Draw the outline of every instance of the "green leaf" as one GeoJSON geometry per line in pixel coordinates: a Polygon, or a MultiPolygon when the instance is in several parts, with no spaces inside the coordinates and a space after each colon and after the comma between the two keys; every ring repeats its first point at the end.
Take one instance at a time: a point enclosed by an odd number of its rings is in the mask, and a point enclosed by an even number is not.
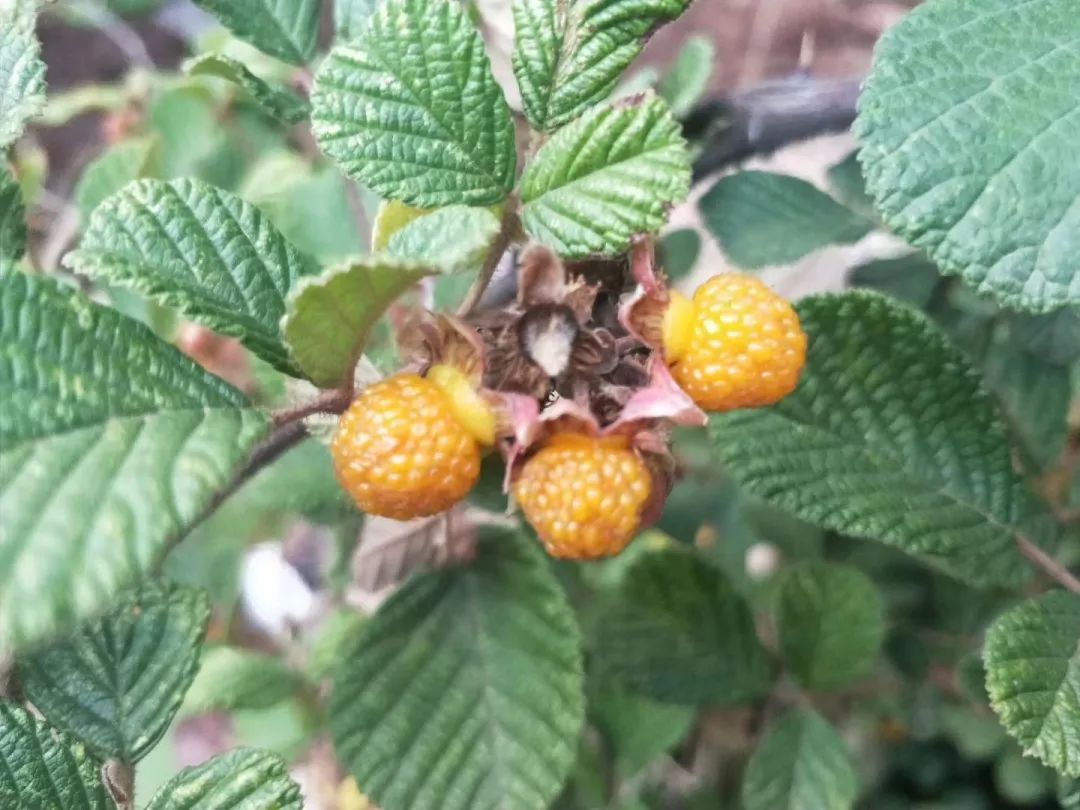
{"type": "Polygon", "coordinates": [[[1035,756],[1045,764],[1069,776],[1080,777],[1080,596],[1062,591],[1053,591],[1022,603],[997,619],[988,630],[984,650],[988,689],[992,706],[1008,732],[1018,741],[1026,754],[1035,756]]]}
{"type": "Polygon", "coordinates": [[[601,630],[593,640],[598,666],[636,691],[659,700],[685,704],[703,703],[736,704],[761,695],[770,685],[769,666],[755,630],[751,610],[719,570],[688,551],[677,549],[646,554],[632,564],[614,597],[603,608],[596,624],[601,630]]]}
{"type": "Polygon", "coordinates": [[[316,54],[321,0],[196,0],[196,4],[213,14],[238,37],[247,41],[264,52],[291,64],[304,65],[316,54]]]}
{"type": "Polygon", "coordinates": [[[621,779],[632,777],[679,743],[692,729],[696,716],[695,708],[658,702],[610,683],[603,683],[590,695],[588,703],[590,719],[600,728],[613,752],[616,766],[621,779]]]}
{"type": "Polygon", "coordinates": [[[19,676],[30,701],[53,724],[83,741],[100,759],[117,759],[132,764],[143,758],[165,733],[197,671],[200,647],[209,619],[209,603],[203,591],[169,586],[161,582],[148,582],[136,591],[125,593],[104,617],[79,629],[73,636],[19,661],[19,676]]]}
{"type": "Polygon", "coordinates": [[[529,235],[568,258],[599,254],[612,255],[627,249],[633,235],[655,231],[666,221],[668,209],[687,195],[690,175],[689,158],[679,126],[663,102],[650,95],[611,105],[595,107],[578,120],[555,133],[526,168],[521,181],[522,223],[529,235]]]}
{"type": "Polygon", "coordinates": [[[272,84],[254,74],[241,62],[229,56],[217,54],[209,54],[190,60],[184,64],[184,71],[193,76],[212,76],[222,79],[240,87],[247,92],[259,107],[268,114],[286,124],[297,124],[307,120],[310,111],[307,102],[287,88],[272,84]]]}
{"type": "Polygon", "coordinates": [[[1056,781],[1055,773],[1035,760],[1023,756],[1019,750],[1013,748],[1000,757],[995,763],[994,772],[994,785],[999,795],[1016,806],[1027,807],[1038,807],[1055,793],[1056,781]]]}
{"type": "Polygon", "coordinates": [[[346,41],[358,37],[362,32],[368,21],[378,8],[379,0],[334,0],[334,13],[335,31],[338,38],[346,41]]]}
{"type": "Polygon", "coordinates": [[[489,209],[451,206],[423,216],[407,224],[392,235],[387,246],[387,254],[403,260],[408,260],[434,267],[448,273],[457,273],[478,270],[499,233],[500,220],[489,209]]]}
{"type": "Polygon", "coordinates": [[[852,152],[843,160],[829,168],[827,175],[828,186],[838,200],[856,212],[871,217],[876,216],[873,203],[868,193],[856,150],[852,152]]]}
{"type": "Polygon", "coordinates": [[[358,37],[334,48],[318,72],[312,99],[314,131],[322,149],[352,177],[382,197],[418,206],[485,205],[501,201],[513,186],[516,161],[514,131],[507,104],[492,75],[482,39],[460,4],[447,0],[385,0],[358,37]]]}
{"type": "Polygon", "coordinates": [[[1070,374],[1068,367],[1050,364],[1043,357],[1020,350],[1014,337],[1009,340],[997,339],[989,344],[982,360],[986,384],[997,397],[1009,427],[1026,461],[1036,471],[1047,470],[1060,459],[1066,445],[1068,429],[1068,414],[1072,397],[1070,374]]]}
{"type": "Polygon", "coordinates": [[[936,266],[919,253],[913,253],[898,257],[872,261],[854,268],[848,280],[852,286],[869,288],[891,296],[921,309],[926,308],[940,285],[942,280],[936,266]]]}
{"type": "Polygon", "coordinates": [[[203,654],[201,666],[184,702],[184,713],[199,713],[269,708],[291,696],[298,685],[298,678],[279,658],[228,646],[209,647],[203,654]]]}
{"type": "Polygon", "coordinates": [[[21,187],[4,165],[0,161],[0,258],[19,259],[25,251],[27,242],[26,213],[21,187]]]}
{"type": "Polygon", "coordinates": [[[546,808],[557,795],[575,759],[583,714],[580,638],[572,612],[537,545],[520,535],[490,530],[481,534],[477,558],[468,566],[417,575],[391,596],[342,654],[330,701],[330,728],[339,755],[368,796],[378,805],[403,810],[438,806],[442,810],[469,810],[480,807],[546,808]]]}
{"type": "Polygon", "coordinates": [[[100,774],[100,766],[80,744],[36,719],[27,712],[11,704],[0,702],[0,805],[13,810],[43,810],[50,808],[69,810],[111,810],[115,806],[106,793],[100,774]]]}
{"type": "Polygon", "coordinates": [[[1016,584],[1030,573],[1016,549],[1013,535],[1027,527],[1036,534],[1045,527],[1035,525],[1045,512],[1015,473],[1005,431],[992,402],[964,355],[920,314],[875,293],[853,292],[805,299],[797,307],[810,342],[807,363],[798,390],[773,408],[715,415],[710,422],[713,440],[728,471],[749,491],[774,506],[828,529],[884,542],[916,556],[947,573],[975,585],[1016,584]]]}
{"type": "Polygon", "coordinates": [[[146,174],[156,145],[156,139],[149,137],[126,140],[112,146],[87,165],[74,190],[74,201],[84,221],[88,220],[94,210],[106,199],[131,182],[146,174]]]}
{"type": "Polygon", "coordinates": [[[638,55],[645,39],[659,26],[678,17],[689,4],[689,0],[583,0],[571,3],[560,0],[514,0],[513,11],[516,32],[512,63],[528,119],[534,127],[544,132],[554,131],[608,96],[615,87],[622,73],[638,55]]]}
{"type": "Polygon", "coordinates": [[[282,329],[295,363],[319,387],[337,387],[351,380],[357,362],[377,321],[393,301],[417,282],[435,271],[424,266],[384,257],[375,257],[356,261],[330,270],[316,278],[305,280],[291,298],[282,329]]]}
{"type": "Polygon", "coordinates": [[[192,178],[170,181],[144,180],[131,184],[96,209],[79,249],[65,257],[65,265],[77,271],[134,289],[223,334],[239,338],[251,350],[284,372],[293,372],[278,324],[285,313],[285,297],[298,279],[315,271],[314,262],[303,256],[282,237],[263,212],[232,194],[192,178]]]}
{"type": "Polygon", "coordinates": [[[1022,347],[1031,354],[1042,358],[1047,363],[1064,366],[1080,360],[1080,309],[1072,308],[1065,308],[1045,315],[1014,315],[1013,326],[1016,338],[1022,347]]]}
{"type": "Polygon", "coordinates": [[[659,242],[658,249],[660,264],[670,279],[677,280],[686,276],[693,270],[699,256],[701,247],[701,238],[698,232],[692,228],[684,228],[665,234],[659,242]]]}
{"type": "Polygon", "coordinates": [[[321,263],[334,264],[346,257],[360,255],[366,252],[364,237],[349,199],[349,186],[354,185],[330,164],[312,165],[302,155],[286,150],[276,150],[266,154],[251,168],[239,193],[266,213],[286,238],[303,253],[316,257],[321,263]],[[310,216],[313,210],[319,211],[319,217],[310,216]]]}
{"type": "Polygon", "coordinates": [[[40,56],[40,46],[34,33],[33,15],[29,14],[24,17],[17,8],[9,10],[0,8],[0,153],[22,135],[26,121],[41,112],[45,103],[45,66],[40,56]]]}
{"type": "Polygon", "coordinates": [[[1078,118],[1075,89],[1080,80],[1080,19],[1073,0],[983,0],[941,0],[921,6],[883,37],[876,48],[873,69],[862,94],[856,132],[863,146],[860,156],[869,189],[887,225],[910,242],[928,253],[946,273],[959,275],[976,288],[1013,307],[1043,312],[1080,299],[1080,264],[1076,234],[1080,225],[1080,158],[1073,140],[1078,118]]]}
{"type": "Polygon", "coordinates": [[[676,117],[682,118],[689,114],[704,93],[712,73],[715,54],[715,48],[711,39],[701,36],[691,36],[684,41],[674,63],[657,86],[657,94],[666,101],[676,117]]]}
{"type": "Polygon", "coordinates": [[[856,568],[820,562],[814,562],[787,569],[781,582],[777,606],[780,646],[787,664],[803,684],[812,688],[834,687],[867,674],[873,665],[885,635],[884,604],[872,581],[856,568]]]}
{"type": "Polygon", "coordinates": [[[265,430],[266,417],[250,408],[242,395],[157,338],[147,327],[100,306],[47,278],[0,270],[0,457],[0,526],[0,655],[44,639],[106,608],[114,596],[157,563],[168,546],[203,513],[265,430]]]}
{"type": "Polygon", "coordinates": [[[856,776],[842,740],[833,727],[813,711],[793,710],[786,714],[771,728],[750,759],[744,776],[742,799],[745,810],[848,810],[854,805],[858,788],[856,776]]]}
{"type": "Polygon", "coordinates": [[[290,778],[286,764],[277,756],[266,752],[241,748],[220,755],[199,766],[184,769],[157,792],[144,810],[302,810],[303,804],[299,786],[290,778]]]}
{"type": "Polygon", "coordinates": [[[706,226],[716,239],[731,262],[742,269],[757,269],[768,266],[790,264],[823,247],[856,243],[873,229],[870,221],[846,208],[808,182],[794,177],[758,171],[744,171],[721,178],[699,201],[699,208],[706,226]]]}

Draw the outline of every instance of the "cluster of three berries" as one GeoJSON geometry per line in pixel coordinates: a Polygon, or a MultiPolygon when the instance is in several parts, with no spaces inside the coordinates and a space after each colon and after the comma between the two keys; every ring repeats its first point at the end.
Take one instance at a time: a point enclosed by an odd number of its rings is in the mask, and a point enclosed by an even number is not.
{"type": "MultiPolygon", "coordinates": [[[[341,417],[331,448],[339,481],[364,512],[402,520],[437,514],[463,500],[479,479],[482,448],[496,442],[496,416],[462,372],[448,365],[435,365],[424,377],[409,373],[398,374],[363,390],[341,417]]],[[[702,410],[717,412],[772,405],[795,389],[805,360],[806,340],[793,307],[755,278],[723,273],[702,284],[691,299],[672,292],[663,319],[663,354],[675,380],[702,410]]],[[[551,555],[579,559],[613,555],[622,550],[640,529],[641,514],[651,494],[651,475],[627,435],[597,436],[565,431],[550,436],[524,460],[510,487],[515,500],[551,555]]]]}

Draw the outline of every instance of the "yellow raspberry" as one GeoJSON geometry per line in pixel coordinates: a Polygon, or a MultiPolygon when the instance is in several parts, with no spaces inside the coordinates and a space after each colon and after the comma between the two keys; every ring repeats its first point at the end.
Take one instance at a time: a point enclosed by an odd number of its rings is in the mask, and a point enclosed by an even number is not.
{"type": "Polygon", "coordinates": [[[559,558],[586,559],[614,555],[623,550],[638,531],[642,511],[650,495],[651,481],[649,470],[624,437],[597,438],[575,433],[559,433],[525,463],[513,487],[513,495],[551,555],[559,558]]]}
{"type": "Polygon", "coordinates": [[[429,516],[446,510],[464,498],[476,483],[480,469],[480,447],[476,437],[456,416],[454,407],[443,388],[431,380],[411,373],[402,373],[368,387],[353,402],[340,419],[331,447],[338,480],[362,510],[368,513],[401,520],[429,516]]]}
{"type": "Polygon", "coordinates": [[[789,303],[756,278],[732,274],[720,274],[705,282],[695,292],[692,302],[675,292],[665,314],[663,334],[665,355],[676,381],[702,409],[717,412],[772,405],[795,390],[805,361],[807,341],[796,313],[789,303]]]}

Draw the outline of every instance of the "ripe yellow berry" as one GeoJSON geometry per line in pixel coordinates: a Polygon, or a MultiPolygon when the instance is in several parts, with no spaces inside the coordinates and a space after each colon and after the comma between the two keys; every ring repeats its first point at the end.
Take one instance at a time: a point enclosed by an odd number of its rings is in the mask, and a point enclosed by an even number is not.
{"type": "Polygon", "coordinates": [[[357,397],[340,419],[331,447],[338,480],[364,512],[404,520],[436,514],[449,508],[465,497],[478,480],[480,468],[480,448],[476,437],[455,416],[451,401],[441,387],[431,380],[409,373],[402,373],[370,386],[357,397]]]}
{"type": "Polygon", "coordinates": [[[717,412],[772,405],[795,390],[805,361],[807,340],[792,306],[755,277],[721,273],[697,288],[692,302],[677,293],[672,293],[672,303],[666,312],[663,327],[665,355],[676,381],[702,409],[717,412]]]}
{"type": "Polygon", "coordinates": [[[586,559],[614,555],[623,550],[638,531],[642,511],[650,495],[651,481],[649,470],[623,436],[598,438],[575,433],[559,433],[526,462],[513,486],[514,497],[552,556],[573,559],[586,559]]]}

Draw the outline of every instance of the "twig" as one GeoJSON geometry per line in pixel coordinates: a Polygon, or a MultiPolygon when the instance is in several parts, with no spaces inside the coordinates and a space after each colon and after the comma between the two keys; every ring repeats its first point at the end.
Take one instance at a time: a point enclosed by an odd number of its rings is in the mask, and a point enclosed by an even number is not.
{"type": "Polygon", "coordinates": [[[468,291],[458,310],[458,316],[468,315],[479,303],[492,279],[502,257],[509,247],[512,240],[512,232],[516,219],[516,200],[512,197],[505,202],[505,209],[499,233],[488,252],[483,265],[477,277],[468,291]]]}
{"type": "Polygon", "coordinates": [[[315,398],[299,405],[273,412],[271,419],[272,425],[277,427],[301,420],[318,413],[325,413],[340,414],[347,408],[352,399],[353,393],[350,387],[323,391],[315,398]]]}
{"type": "Polygon", "coordinates": [[[1026,537],[1022,535],[1016,535],[1016,543],[1020,552],[1040,570],[1046,575],[1066,589],[1074,593],[1080,594],[1080,579],[1077,578],[1057,561],[1026,537]]]}
{"type": "Polygon", "coordinates": [[[115,759],[107,761],[102,767],[101,774],[104,785],[119,810],[131,810],[134,804],[135,794],[135,772],[132,764],[115,759]]]}

